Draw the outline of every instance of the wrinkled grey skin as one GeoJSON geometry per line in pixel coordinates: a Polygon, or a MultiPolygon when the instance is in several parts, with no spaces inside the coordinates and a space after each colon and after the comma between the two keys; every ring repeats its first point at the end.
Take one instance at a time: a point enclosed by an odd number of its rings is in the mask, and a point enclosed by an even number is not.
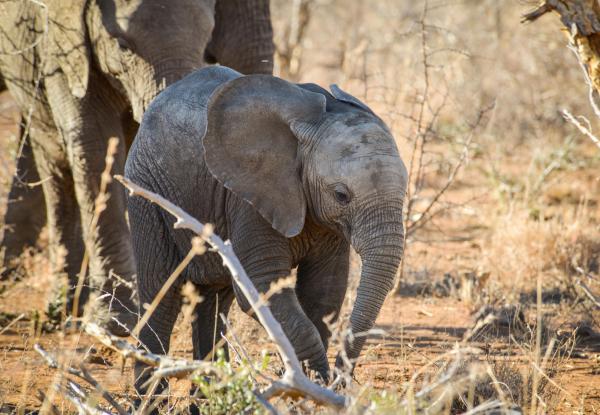
{"type": "MultiPolygon", "coordinates": [[[[213,223],[218,236],[229,241],[257,289],[264,294],[275,280],[288,276],[294,267],[298,267],[296,289],[286,289],[270,299],[271,308],[301,360],[327,380],[330,372],[326,354],[330,333],[322,318],[329,316],[337,319],[347,288],[350,245],[362,258],[362,274],[349,325],[355,335],[370,330],[393,283],[403,250],[402,208],[406,185],[406,171],[388,127],[363,104],[335,87],[336,97],[314,84],[296,85],[272,76],[257,75],[245,76],[227,68],[215,67],[196,71],[160,94],[147,111],[127,160],[125,173],[132,181],[167,198],[204,223],[213,223]]],[[[194,259],[164,298],[140,334],[141,341],[154,353],[167,353],[169,338],[181,305],[180,286],[187,280],[196,284],[204,301],[197,306],[193,330],[194,358],[203,359],[212,349],[214,325],[220,333],[225,330],[220,320],[214,321],[216,303],[220,312],[226,313],[235,297],[244,311],[249,311],[248,303],[233,285],[229,274],[216,253],[207,253],[194,259]]],[[[129,197],[128,207],[137,271],[140,304],[149,303],[190,249],[191,232],[173,229],[174,220],[167,212],[139,197],[129,197]]],[[[354,363],[366,339],[359,336],[345,345],[345,354],[354,363]]],[[[140,364],[136,368],[137,386],[141,387],[148,375],[140,364]]],[[[345,366],[341,356],[335,365],[345,366]]]]}
{"type": "MultiPolygon", "coordinates": [[[[214,0],[47,0],[47,10],[32,2],[16,0],[2,3],[0,18],[0,73],[26,118],[32,109],[29,136],[17,165],[17,178],[12,185],[5,222],[12,231],[4,232],[5,266],[22,252],[25,246],[34,244],[44,220],[44,211],[50,231],[51,258],[56,272],[62,271],[59,246],[67,248],[64,269],[74,286],[83,255],[83,238],[90,241],[90,285],[108,292],[113,289],[109,276],[111,271],[126,280],[132,280],[135,268],[125,214],[125,195],[121,186],[110,184],[110,199],[100,217],[98,233],[89,232],[109,138],[118,137],[119,143],[112,173],[123,172],[127,149],[131,144],[144,110],[161,89],[206,64],[204,55],[208,47],[213,58],[244,71],[255,73],[271,73],[273,47],[268,0],[246,1],[243,9],[233,1],[215,5],[214,0]],[[21,184],[40,181],[42,185],[31,189],[21,184]],[[232,25],[229,20],[244,19],[246,25],[232,25]],[[45,31],[46,10],[49,22],[46,35],[39,35],[45,31]],[[244,41],[254,46],[245,48],[244,41]],[[229,36],[240,42],[229,41],[229,36]]],[[[116,292],[115,310],[128,317],[124,323],[130,327],[136,317],[123,309],[135,309],[130,290],[121,285],[116,292]]],[[[125,333],[116,325],[113,331],[125,333]]]]}

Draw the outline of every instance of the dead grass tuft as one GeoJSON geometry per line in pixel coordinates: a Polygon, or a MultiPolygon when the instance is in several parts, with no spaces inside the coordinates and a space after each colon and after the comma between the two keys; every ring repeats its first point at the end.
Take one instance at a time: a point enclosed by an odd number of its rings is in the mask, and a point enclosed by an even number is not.
{"type": "Polygon", "coordinates": [[[600,259],[600,227],[593,217],[587,213],[587,209],[581,206],[570,219],[563,216],[556,216],[546,220],[533,217],[524,209],[515,209],[498,219],[494,225],[483,251],[485,256],[483,260],[484,265],[490,272],[494,283],[513,293],[530,291],[534,289],[537,276],[542,273],[544,277],[544,291],[557,287],[566,290],[574,284],[574,278],[578,273],[578,268],[591,273],[597,273],[600,259]]]}

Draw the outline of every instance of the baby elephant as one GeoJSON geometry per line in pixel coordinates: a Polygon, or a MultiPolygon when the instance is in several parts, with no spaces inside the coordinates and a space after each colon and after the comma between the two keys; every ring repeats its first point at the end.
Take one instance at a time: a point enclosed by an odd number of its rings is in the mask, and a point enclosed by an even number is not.
{"type": "MultiPolygon", "coordinates": [[[[270,308],[291,342],[299,359],[328,382],[331,376],[326,352],[330,333],[326,321],[337,318],[347,290],[350,245],[362,258],[362,271],[350,322],[351,333],[343,348],[348,360],[338,356],[336,367],[343,367],[346,361],[355,362],[365,342],[365,332],[371,329],[393,282],[403,251],[402,210],[408,175],[389,129],[366,105],[333,85],[331,93],[314,84],[293,84],[273,76],[261,75],[244,76],[226,67],[209,67],[191,74],[164,90],[147,109],[128,158],[124,174],[131,180],[173,202],[204,223],[212,223],[219,237],[230,240],[234,250],[259,292],[266,292],[272,283],[288,275],[298,266],[296,288],[287,288],[270,298],[270,308]]],[[[181,306],[181,283],[193,281],[204,300],[196,307],[193,328],[194,358],[203,359],[212,351],[215,328],[218,337],[225,329],[217,313],[227,313],[234,298],[247,313],[250,307],[215,252],[195,257],[140,331],[140,340],[153,353],[168,353],[170,335],[181,306]]],[[[129,197],[128,206],[137,271],[140,304],[150,303],[171,273],[190,250],[192,235],[190,231],[173,229],[174,219],[167,212],[139,197],[129,197]]],[[[140,387],[149,376],[141,365],[136,368],[136,384],[140,387]]]]}

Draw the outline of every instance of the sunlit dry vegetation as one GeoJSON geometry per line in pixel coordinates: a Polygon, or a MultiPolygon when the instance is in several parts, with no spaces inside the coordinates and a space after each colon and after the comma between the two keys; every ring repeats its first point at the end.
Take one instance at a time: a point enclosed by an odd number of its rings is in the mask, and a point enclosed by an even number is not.
{"type": "MultiPolygon", "coordinates": [[[[347,414],[479,413],[600,413],[600,148],[562,115],[564,110],[586,117],[593,132],[599,124],[589,101],[585,76],[556,15],[548,14],[533,23],[521,23],[522,16],[537,4],[513,0],[438,0],[420,1],[273,0],[271,4],[275,34],[277,75],[296,82],[336,83],[366,102],[392,129],[410,178],[405,210],[406,248],[394,294],[389,296],[351,380],[345,378],[346,387],[330,390],[347,398],[347,414]]],[[[50,279],[43,236],[38,252],[23,253],[24,277],[1,282],[0,291],[0,413],[22,413],[42,407],[45,411],[75,412],[77,404],[63,397],[79,393],[65,382],[68,367],[86,369],[125,409],[134,398],[132,363],[110,344],[65,325],[55,283],[50,279]],[[35,343],[41,344],[47,360],[32,348],[35,343]],[[58,369],[48,367],[48,356],[57,360],[58,369]]],[[[229,343],[231,362],[215,355],[215,383],[190,370],[183,379],[172,379],[168,411],[187,411],[191,384],[201,389],[197,399],[206,413],[258,412],[305,413],[338,411],[308,399],[277,398],[265,404],[264,397],[252,392],[272,383],[285,369],[264,329],[236,308],[228,318],[233,330],[223,342],[229,343]]],[[[0,204],[4,209],[17,146],[17,110],[7,93],[0,95],[0,204]]],[[[172,359],[191,359],[189,319],[185,306],[171,341],[172,359]]],[[[89,392],[80,400],[91,408],[100,403],[105,410],[119,410],[80,378],[89,392]]],[[[343,316],[334,328],[331,361],[346,332],[343,316]]],[[[202,301],[189,286],[184,294],[186,304],[202,301]]],[[[356,281],[360,264],[356,256],[350,276],[356,281]]],[[[344,308],[346,316],[355,295],[349,290],[344,308]]]]}

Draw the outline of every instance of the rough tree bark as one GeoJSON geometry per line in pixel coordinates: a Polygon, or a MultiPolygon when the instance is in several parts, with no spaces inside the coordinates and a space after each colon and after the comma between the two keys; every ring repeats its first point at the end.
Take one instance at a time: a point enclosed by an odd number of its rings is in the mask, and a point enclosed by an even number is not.
{"type": "Polygon", "coordinates": [[[558,13],[562,22],[566,28],[565,32],[576,49],[582,62],[585,66],[589,76],[592,85],[597,92],[600,93],[600,3],[596,0],[543,0],[536,9],[528,13],[523,16],[523,21],[532,22],[536,20],[541,16],[549,12],[554,11],[558,13]]]}

